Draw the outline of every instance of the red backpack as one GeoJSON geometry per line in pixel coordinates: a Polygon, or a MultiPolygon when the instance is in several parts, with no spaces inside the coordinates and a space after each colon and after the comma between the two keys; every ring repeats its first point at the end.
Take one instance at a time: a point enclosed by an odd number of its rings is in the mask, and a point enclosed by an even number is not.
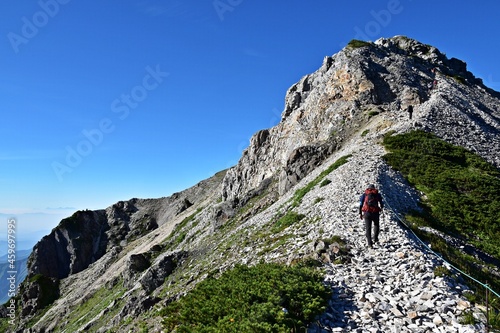
{"type": "Polygon", "coordinates": [[[362,211],[372,213],[381,211],[378,204],[379,200],[378,195],[378,190],[374,188],[369,188],[365,190],[365,196],[363,204],[362,211]]]}

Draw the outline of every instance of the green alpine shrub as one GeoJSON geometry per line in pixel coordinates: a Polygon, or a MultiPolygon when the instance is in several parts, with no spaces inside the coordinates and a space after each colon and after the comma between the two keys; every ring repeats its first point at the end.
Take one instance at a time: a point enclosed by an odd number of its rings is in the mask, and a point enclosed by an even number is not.
{"type": "Polygon", "coordinates": [[[217,333],[232,332],[306,332],[306,327],[314,320],[316,316],[324,312],[331,292],[323,283],[321,274],[316,270],[302,266],[287,266],[276,264],[259,264],[253,267],[238,265],[233,269],[222,274],[221,278],[208,278],[200,283],[184,297],[170,304],[162,311],[164,327],[169,332],[217,333]]]}

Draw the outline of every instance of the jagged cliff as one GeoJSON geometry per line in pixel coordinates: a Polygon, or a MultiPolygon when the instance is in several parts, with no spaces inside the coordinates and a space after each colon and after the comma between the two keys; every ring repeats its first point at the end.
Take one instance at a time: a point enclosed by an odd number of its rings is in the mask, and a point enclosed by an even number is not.
{"type": "MultiPolygon", "coordinates": [[[[315,72],[305,76],[287,91],[281,122],[277,126],[256,132],[237,165],[171,197],[156,199],[136,199],[120,202],[104,210],[78,212],[63,221],[37,244],[29,261],[29,275],[21,288],[19,302],[22,314],[12,331],[29,332],[132,331],[140,321],[154,331],[161,331],[161,318],[155,317],[155,311],[186,292],[210,274],[228,269],[236,263],[253,264],[261,261],[289,263],[308,256],[322,259],[329,273],[325,278],[333,287],[351,295],[353,303],[379,296],[396,284],[399,294],[383,299],[386,314],[383,322],[373,330],[388,331],[390,327],[410,327],[416,322],[400,319],[411,309],[399,304],[411,303],[425,289],[433,295],[421,296],[433,326],[466,328],[456,322],[456,317],[469,305],[453,286],[429,275],[437,261],[424,252],[397,223],[398,215],[419,208],[419,193],[381,159],[385,152],[380,143],[382,136],[390,132],[403,133],[416,129],[432,132],[446,141],[474,151],[498,168],[500,164],[500,95],[486,87],[468,71],[464,62],[453,58],[449,59],[436,48],[402,36],[370,43],[353,41],[337,54],[325,58],[321,67],[315,72]],[[368,183],[376,183],[387,197],[392,209],[384,218],[384,229],[387,247],[374,254],[365,252],[362,226],[356,213],[358,196],[368,183]],[[328,175],[331,185],[313,188],[294,208],[306,218],[298,224],[283,230],[271,231],[276,218],[291,208],[294,191],[312,180],[342,156],[349,156],[346,163],[328,175]],[[351,265],[332,265],[337,253],[320,240],[335,235],[342,236],[350,245],[351,265]],[[383,268],[386,275],[380,286],[368,287],[371,274],[381,276],[372,266],[383,268]],[[443,310],[435,302],[431,308],[432,297],[443,299],[451,315],[438,317],[443,310]],[[413,119],[409,120],[405,108],[414,105],[413,119]],[[404,271],[414,272],[412,277],[403,276],[404,271]],[[88,309],[86,304],[98,304],[88,309]]],[[[358,304],[354,307],[346,306],[345,299],[334,298],[327,314],[311,331],[331,331],[335,326],[350,331],[351,319],[341,318],[333,309],[343,307],[355,312],[352,321],[369,314],[358,304]]],[[[372,329],[374,324],[360,320],[356,329],[372,329]]]]}
{"type": "Polygon", "coordinates": [[[325,58],[319,70],[304,77],[288,90],[281,122],[276,127],[258,132],[252,139],[250,145],[235,168],[230,169],[224,180],[223,196],[230,200],[240,198],[269,178],[274,178],[279,182],[280,195],[285,192],[336,150],[358,130],[369,113],[400,112],[410,104],[415,105],[426,128],[453,143],[465,145],[474,151],[481,150],[481,154],[499,166],[500,162],[498,155],[500,144],[495,127],[498,122],[491,105],[495,106],[498,94],[490,91],[466,69],[466,63],[454,58],[449,59],[434,47],[403,37],[379,40],[369,47],[348,46],[337,54],[325,58]],[[476,135],[482,136],[481,144],[475,145],[477,141],[476,135]],[[437,89],[433,90],[433,82],[437,81],[437,89]],[[454,84],[453,80],[458,80],[464,84],[454,84]]]}

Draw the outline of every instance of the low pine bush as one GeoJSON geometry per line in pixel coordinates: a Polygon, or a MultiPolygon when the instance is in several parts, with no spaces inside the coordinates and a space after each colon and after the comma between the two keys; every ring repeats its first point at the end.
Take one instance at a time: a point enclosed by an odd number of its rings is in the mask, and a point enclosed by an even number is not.
{"type": "Polygon", "coordinates": [[[208,278],[200,283],[184,297],[170,304],[162,310],[164,327],[169,332],[185,333],[190,332],[204,333],[213,332],[306,332],[306,328],[314,319],[318,315],[325,311],[327,302],[331,295],[330,291],[323,283],[322,275],[316,270],[302,265],[288,266],[276,264],[259,264],[253,267],[238,265],[233,269],[222,274],[220,278],[208,278]]]}

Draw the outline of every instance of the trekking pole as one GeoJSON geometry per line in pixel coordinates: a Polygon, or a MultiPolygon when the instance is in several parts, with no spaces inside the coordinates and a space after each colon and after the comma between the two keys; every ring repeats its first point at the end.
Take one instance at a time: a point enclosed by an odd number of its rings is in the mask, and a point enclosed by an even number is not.
{"type": "MultiPolygon", "coordinates": [[[[387,218],[387,214],[385,213],[383,209],[380,212],[380,214],[382,218],[380,219],[380,223],[385,222],[384,225],[384,233],[383,239],[384,237],[384,243],[386,243],[388,239],[385,235],[389,230],[387,229],[389,224],[384,220],[387,218]]],[[[380,227],[380,230],[382,230],[382,224],[380,227]]]]}

